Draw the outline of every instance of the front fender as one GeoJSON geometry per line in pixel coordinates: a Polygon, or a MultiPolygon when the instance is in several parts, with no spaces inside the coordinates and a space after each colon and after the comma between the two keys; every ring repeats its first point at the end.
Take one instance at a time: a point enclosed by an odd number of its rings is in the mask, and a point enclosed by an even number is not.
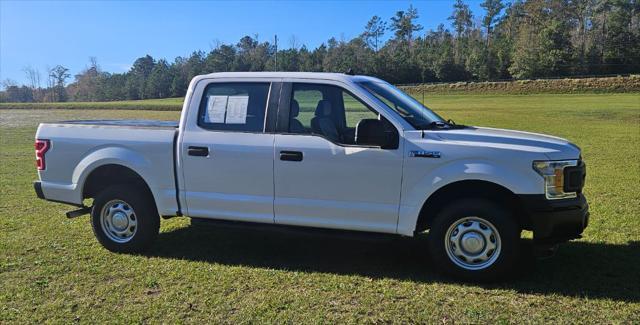
{"type": "Polygon", "coordinates": [[[532,170],[517,169],[509,165],[487,160],[476,159],[474,160],[455,160],[427,171],[419,177],[413,179],[414,175],[403,175],[404,182],[398,223],[398,234],[413,235],[420,212],[427,199],[440,189],[455,182],[469,180],[476,180],[490,182],[504,187],[517,194],[538,194],[543,188],[543,179],[532,170]]]}

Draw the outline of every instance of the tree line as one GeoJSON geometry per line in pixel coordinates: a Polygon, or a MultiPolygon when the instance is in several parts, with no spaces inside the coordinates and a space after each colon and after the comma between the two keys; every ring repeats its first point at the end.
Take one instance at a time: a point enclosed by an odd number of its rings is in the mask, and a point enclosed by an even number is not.
{"type": "Polygon", "coordinates": [[[500,0],[483,0],[484,16],[476,17],[464,0],[456,0],[449,18],[450,28],[441,23],[436,29],[427,31],[418,23],[419,13],[413,6],[396,12],[388,21],[376,15],[368,21],[360,35],[350,40],[332,38],[314,49],[298,45],[298,40],[292,36],[289,48],[279,49],[270,41],[260,41],[257,36],[245,36],[235,44],[216,44],[210,52],[196,51],[187,57],[177,57],[171,62],[148,55],[136,59],[127,73],[110,73],[102,71],[95,58],[91,58],[89,66],[67,83],[70,76],[68,69],[59,65],[47,71],[46,86],[40,86],[40,72],[30,67],[24,69],[29,84],[19,86],[9,80],[3,81],[5,90],[0,93],[0,100],[25,102],[34,101],[95,101],[128,100],[184,96],[190,80],[196,75],[224,71],[299,71],[352,72],[376,76],[393,83],[410,83],[540,78],[579,75],[640,73],[640,0],[516,0],[511,3],[500,0]]]}

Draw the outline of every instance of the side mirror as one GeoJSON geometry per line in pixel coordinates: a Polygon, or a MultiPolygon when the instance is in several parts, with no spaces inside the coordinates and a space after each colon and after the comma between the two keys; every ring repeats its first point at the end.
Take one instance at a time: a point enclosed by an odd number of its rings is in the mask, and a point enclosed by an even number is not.
{"type": "Polygon", "coordinates": [[[399,140],[397,131],[393,125],[384,118],[380,120],[376,119],[364,119],[358,122],[355,132],[355,143],[358,145],[379,146],[383,149],[397,149],[399,140]]]}

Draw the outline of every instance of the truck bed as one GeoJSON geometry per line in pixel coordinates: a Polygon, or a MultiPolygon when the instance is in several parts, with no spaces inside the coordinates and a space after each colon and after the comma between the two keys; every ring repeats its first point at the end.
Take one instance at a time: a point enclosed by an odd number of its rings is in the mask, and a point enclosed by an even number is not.
{"type": "Polygon", "coordinates": [[[47,123],[50,124],[64,124],[87,125],[110,126],[138,127],[149,128],[167,128],[174,129],[178,127],[179,123],[178,121],[147,120],[146,120],[73,120],[69,121],[63,121],[55,123],[47,123]]]}
{"type": "Polygon", "coordinates": [[[78,204],[82,204],[83,196],[83,185],[86,179],[97,166],[110,165],[125,166],[146,180],[154,196],[161,214],[175,214],[177,207],[174,161],[174,143],[178,130],[178,122],[170,121],[140,120],[76,120],[40,124],[36,135],[36,139],[45,139],[50,141],[50,148],[46,154],[46,169],[39,171],[44,196],[51,200],[78,204]]]}

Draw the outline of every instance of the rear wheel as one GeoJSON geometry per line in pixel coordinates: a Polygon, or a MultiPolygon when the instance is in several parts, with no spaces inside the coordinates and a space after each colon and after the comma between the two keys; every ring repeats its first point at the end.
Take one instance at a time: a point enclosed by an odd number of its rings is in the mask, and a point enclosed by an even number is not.
{"type": "Polygon", "coordinates": [[[95,199],[91,214],[92,228],[97,239],[108,250],[116,252],[139,252],[148,249],[158,235],[160,220],[151,195],[142,188],[130,185],[114,185],[100,192],[95,199]]]}
{"type": "Polygon", "coordinates": [[[441,210],[433,221],[429,234],[429,247],[434,261],[440,269],[446,273],[463,279],[480,281],[493,280],[506,276],[512,271],[518,258],[520,233],[518,225],[509,211],[489,201],[482,199],[463,199],[454,202],[441,210]]]}

